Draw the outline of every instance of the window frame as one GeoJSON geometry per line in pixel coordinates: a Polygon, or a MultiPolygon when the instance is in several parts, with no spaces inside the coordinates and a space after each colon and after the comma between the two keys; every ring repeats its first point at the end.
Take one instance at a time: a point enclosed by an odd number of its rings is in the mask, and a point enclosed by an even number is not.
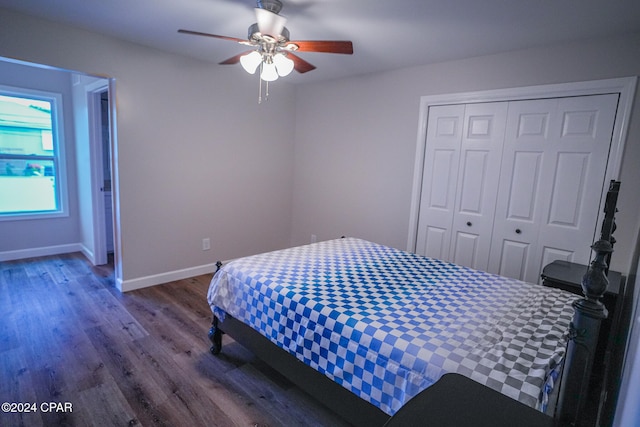
{"type": "MultiPolygon", "coordinates": [[[[0,95],[47,101],[51,103],[51,115],[53,154],[52,158],[54,166],[56,210],[15,212],[0,212],[0,221],[11,221],[55,218],[69,216],[67,173],[64,128],[63,103],[63,97],[61,93],[9,86],[0,85],[0,95]]],[[[8,154],[4,155],[0,153],[0,157],[10,158],[25,157],[8,154]]],[[[29,156],[29,160],[39,160],[40,156],[29,156]]]]}

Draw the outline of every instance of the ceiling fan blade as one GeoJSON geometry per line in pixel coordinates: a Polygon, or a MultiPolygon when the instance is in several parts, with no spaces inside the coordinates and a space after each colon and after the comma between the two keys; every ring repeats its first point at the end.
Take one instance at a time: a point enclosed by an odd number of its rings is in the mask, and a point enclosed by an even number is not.
{"type": "Polygon", "coordinates": [[[312,41],[288,41],[287,46],[294,44],[299,47],[295,51],[306,52],[321,52],[328,53],[349,54],[353,54],[353,45],[351,41],[322,41],[318,40],[316,41],[310,40],[312,41]]]}
{"type": "Polygon", "coordinates": [[[282,16],[265,9],[259,8],[255,8],[255,12],[258,26],[260,33],[271,36],[275,38],[281,35],[282,32],[286,23],[287,19],[282,16]]]}
{"type": "Polygon", "coordinates": [[[235,64],[239,62],[241,57],[250,53],[254,51],[255,50],[249,50],[236,55],[225,60],[219,63],[221,65],[226,65],[235,64]]]}
{"type": "Polygon", "coordinates": [[[243,44],[249,44],[249,43],[246,39],[242,39],[233,37],[224,36],[213,34],[201,32],[182,29],[179,29],[178,32],[180,33],[194,35],[210,37],[217,38],[230,41],[234,41],[243,44]]]}
{"type": "Polygon", "coordinates": [[[300,73],[306,73],[306,72],[314,70],[316,67],[303,59],[289,52],[288,52],[286,56],[294,62],[294,69],[300,73]]]}

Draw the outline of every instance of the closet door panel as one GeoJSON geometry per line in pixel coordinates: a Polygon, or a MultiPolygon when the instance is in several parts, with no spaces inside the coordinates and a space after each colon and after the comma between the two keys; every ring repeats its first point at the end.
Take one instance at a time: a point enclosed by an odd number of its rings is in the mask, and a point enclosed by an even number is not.
{"type": "Polygon", "coordinates": [[[509,162],[502,167],[511,175],[511,181],[506,183],[499,190],[500,197],[498,198],[496,217],[492,239],[492,245],[489,271],[508,277],[523,279],[532,268],[531,263],[531,254],[536,248],[537,225],[535,208],[538,197],[543,156],[541,152],[516,152],[509,156],[505,155],[503,162],[509,162]]]}
{"type": "Polygon", "coordinates": [[[454,263],[481,270],[487,270],[493,225],[500,167],[502,159],[502,149],[507,111],[507,102],[470,104],[466,107],[462,141],[461,142],[459,171],[452,231],[453,236],[451,257],[454,263]]]}
{"type": "Polygon", "coordinates": [[[422,230],[423,236],[422,241],[418,241],[421,245],[417,251],[417,253],[434,258],[444,260],[448,260],[448,250],[450,246],[450,234],[449,230],[433,226],[426,225],[422,230]]]}
{"type": "Polygon", "coordinates": [[[528,266],[529,254],[531,245],[523,242],[505,239],[503,238],[501,251],[502,257],[498,271],[493,271],[496,273],[508,277],[523,277],[528,266]]]}
{"type": "Polygon", "coordinates": [[[590,256],[589,248],[595,237],[597,217],[603,186],[618,97],[616,94],[510,102],[509,107],[499,191],[490,262],[490,270],[531,282],[538,282],[542,267],[557,259],[588,264],[590,256]],[[516,259],[506,254],[507,248],[513,249],[512,241],[528,246],[528,255],[521,268],[506,266],[516,259]]]}
{"type": "Polygon", "coordinates": [[[465,108],[464,104],[452,106],[435,106],[429,108],[427,124],[427,135],[417,236],[416,247],[416,252],[423,255],[444,260],[449,260],[452,235],[451,230],[453,218],[459,159],[465,108]]]}
{"type": "Polygon", "coordinates": [[[538,243],[538,234],[542,216],[541,200],[550,195],[547,191],[546,176],[548,165],[547,152],[551,145],[550,136],[558,126],[556,113],[557,99],[548,100],[518,101],[509,103],[509,108],[503,152],[504,159],[500,175],[493,236],[489,265],[492,272],[522,280],[537,282],[538,268],[541,258],[538,243]]]}
{"type": "Polygon", "coordinates": [[[507,207],[506,215],[509,220],[534,222],[534,214],[535,202],[538,196],[543,153],[537,152],[515,152],[513,156],[511,172],[512,172],[512,181],[506,201],[507,207]]]}
{"type": "Polygon", "coordinates": [[[416,249],[417,253],[531,282],[538,282],[543,266],[558,259],[588,264],[591,254],[589,248],[599,229],[597,213],[603,208],[599,205],[606,186],[604,180],[618,101],[618,94],[429,107],[429,113],[416,249]]]}
{"type": "Polygon", "coordinates": [[[585,190],[584,185],[589,164],[590,153],[558,153],[556,165],[555,178],[552,187],[554,191],[551,197],[547,224],[562,227],[578,228],[585,190]]]}
{"type": "MultiPolygon", "coordinates": [[[[604,180],[618,101],[618,94],[603,95],[558,99],[558,127],[553,139],[553,146],[549,154],[549,176],[551,177],[548,189],[550,196],[543,204],[543,214],[539,239],[544,254],[558,253],[569,257],[571,261],[587,265],[591,257],[590,244],[598,238],[599,228],[596,214],[605,207],[599,205],[608,185],[604,180]]],[[[540,269],[545,265],[546,259],[541,261],[540,269]]]]}
{"type": "Polygon", "coordinates": [[[574,252],[572,251],[565,250],[554,248],[543,247],[542,252],[542,265],[543,267],[551,263],[556,260],[561,260],[571,262],[574,252]]]}
{"type": "Polygon", "coordinates": [[[453,242],[454,252],[451,261],[456,264],[475,268],[478,263],[476,258],[478,254],[478,246],[481,239],[481,236],[475,234],[462,232],[457,232],[454,237],[454,244],[453,242]]]}

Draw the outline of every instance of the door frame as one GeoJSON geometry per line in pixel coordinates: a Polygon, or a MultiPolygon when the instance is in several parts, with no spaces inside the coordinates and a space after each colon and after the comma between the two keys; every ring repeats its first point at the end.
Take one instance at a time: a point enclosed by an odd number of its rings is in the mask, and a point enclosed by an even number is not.
{"type": "Polygon", "coordinates": [[[115,277],[118,282],[122,276],[118,234],[119,228],[117,181],[118,176],[116,154],[117,153],[115,115],[115,105],[113,98],[115,81],[111,78],[102,78],[96,82],[86,85],[84,89],[87,99],[89,143],[90,148],[89,153],[91,165],[91,200],[93,247],[93,265],[102,265],[108,263],[104,190],[103,146],[102,131],[102,109],[101,94],[106,91],[108,95],[108,127],[110,136],[109,141],[111,168],[111,179],[113,236],[114,266],[115,277]]]}
{"type": "Polygon", "coordinates": [[[102,79],[85,87],[88,109],[90,158],[91,166],[91,193],[93,225],[93,240],[94,244],[93,253],[94,257],[93,261],[94,265],[102,265],[107,263],[105,211],[103,187],[104,183],[102,156],[102,146],[101,127],[102,123],[101,114],[101,93],[108,89],[108,81],[102,79]]]}
{"type": "MultiPolygon", "coordinates": [[[[473,92],[469,92],[421,96],[420,101],[420,106],[410,210],[407,251],[412,252],[416,251],[418,221],[424,169],[428,116],[430,106],[510,101],[606,94],[619,93],[618,111],[615,120],[609,156],[600,201],[602,207],[608,187],[607,183],[614,179],[619,179],[620,168],[628,131],[630,116],[637,83],[637,77],[620,78],[556,84],[521,87],[473,92]]],[[[603,212],[599,212],[597,222],[601,224],[603,217],[603,212]]]]}

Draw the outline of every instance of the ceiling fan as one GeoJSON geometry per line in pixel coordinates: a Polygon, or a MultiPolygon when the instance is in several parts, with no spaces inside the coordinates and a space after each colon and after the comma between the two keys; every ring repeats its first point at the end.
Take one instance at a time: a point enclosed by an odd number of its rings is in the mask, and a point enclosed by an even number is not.
{"type": "Polygon", "coordinates": [[[298,56],[293,52],[315,52],[345,54],[353,54],[353,46],[351,41],[323,41],[319,40],[291,41],[289,37],[289,32],[285,25],[287,19],[278,14],[282,8],[282,2],[278,0],[257,0],[257,6],[255,10],[257,22],[248,27],[248,40],[238,38],[182,29],[178,29],[179,33],[210,37],[237,42],[244,45],[254,48],[220,62],[220,64],[235,64],[240,62],[244,69],[253,75],[259,66],[261,79],[268,82],[289,74],[294,69],[300,73],[305,73],[312,70],[316,67],[298,56]]]}

